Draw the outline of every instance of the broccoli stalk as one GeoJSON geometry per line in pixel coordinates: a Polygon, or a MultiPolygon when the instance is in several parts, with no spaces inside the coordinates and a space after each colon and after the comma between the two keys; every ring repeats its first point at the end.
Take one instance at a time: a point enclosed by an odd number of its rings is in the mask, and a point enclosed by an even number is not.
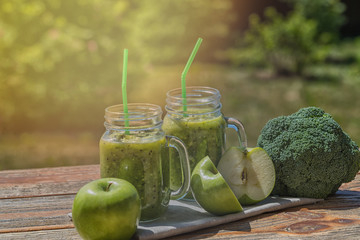
{"type": "Polygon", "coordinates": [[[282,116],[272,119],[264,126],[258,139],[258,146],[265,149],[274,162],[276,173],[276,182],[272,194],[275,195],[318,198],[324,198],[331,194],[336,192],[342,183],[349,182],[354,179],[360,167],[360,152],[358,147],[342,129],[338,123],[328,114],[319,108],[313,107],[301,108],[298,112],[288,116],[282,116]]]}

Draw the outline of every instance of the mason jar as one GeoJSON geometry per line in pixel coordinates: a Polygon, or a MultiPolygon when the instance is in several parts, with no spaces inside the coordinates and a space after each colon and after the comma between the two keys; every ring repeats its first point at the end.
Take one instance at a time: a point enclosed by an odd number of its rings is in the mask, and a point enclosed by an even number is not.
{"type": "MultiPolygon", "coordinates": [[[[191,171],[195,168],[196,164],[205,156],[209,156],[216,167],[225,149],[226,132],[226,128],[231,128],[236,130],[240,143],[241,148],[246,148],[247,143],[245,130],[241,122],[234,118],[224,116],[221,111],[222,106],[220,100],[221,96],[219,90],[208,87],[196,86],[198,87],[186,87],[186,99],[182,95],[182,88],[174,89],[167,92],[166,103],[165,109],[167,113],[164,118],[163,129],[165,133],[180,138],[185,144],[189,155],[190,167],[191,171]]],[[[176,152],[170,151],[170,176],[171,188],[175,189],[182,185],[184,180],[180,173],[181,167],[179,156],[176,152]]],[[[185,198],[192,199],[191,191],[185,198]]]]}
{"type": "Polygon", "coordinates": [[[166,136],[162,128],[162,111],[160,106],[149,104],[128,104],[128,113],[125,114],[123,105],[117,105],[111,106],[105,109],[105,126],[106,130],[100,140],[100,173],[102,178],[112,177],[124,179],[133,184],[139,193],[141,201],[141,221],[147,221],[159,218],[166,210],[170,199],[178,199],[184,196],[189,190],[190,176],[189,162],[186,149],[183,143],[178,138],[171,136],[166,136]],[[171,191],[170,184],[169,149],[174,148],[180,157],[181,166],[178,173],[184,180],[180,187],[171,191]]]}

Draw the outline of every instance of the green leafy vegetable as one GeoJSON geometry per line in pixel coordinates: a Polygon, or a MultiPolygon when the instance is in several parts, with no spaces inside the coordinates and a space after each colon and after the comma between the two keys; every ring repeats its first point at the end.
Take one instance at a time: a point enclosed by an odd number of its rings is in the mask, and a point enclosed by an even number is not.
{"type": "Polygon", "coordinates": [[[323,198],[337,191],[341,184],[353,180],[360,167],[360,152],[356,143],[342,130],[340,126],[329,114],[325,113],[322,109],[314,107],[301,108],[298,112],[288,116],[282,116],[272,119],[264,126],[258,139],[258,145],[267,151],[274,163],[276,171],[276,183],[272,194],[302,197],[323,198]]]}

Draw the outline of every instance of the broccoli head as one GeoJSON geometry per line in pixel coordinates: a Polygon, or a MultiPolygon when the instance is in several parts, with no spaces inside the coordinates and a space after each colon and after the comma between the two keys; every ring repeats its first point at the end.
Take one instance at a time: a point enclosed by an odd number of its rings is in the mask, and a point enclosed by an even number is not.
{"type": "Polygon", "coordinates": [[[358,147],[342,129],[338,123],[328,114],[319,108],[313,107],[301,108],[298,112],[288,116],[282,116],[272,119],[264,126],[258,139],[258,146],[265,149],[274,162],[276,173],[276,183],[272,195],[278,195],[317,198],[324,198],[331,194],[336,192],[342,183],[352,181],[360,168],[360,152],[358,147]]]}

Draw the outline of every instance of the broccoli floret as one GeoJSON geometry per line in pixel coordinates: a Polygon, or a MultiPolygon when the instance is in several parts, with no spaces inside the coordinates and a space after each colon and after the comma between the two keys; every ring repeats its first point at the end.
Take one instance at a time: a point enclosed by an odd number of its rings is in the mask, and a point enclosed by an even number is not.
{"type": "Polygon", "coordinates": [[[316,107],[301,108],[298,112],[288,116],[282,116],[272,119],[264,126],[258,139],[258,146],[266,150],[272,159],[274,163],[276,171],[276,183],[272,194],[275,195],[318,198],[324,198],[331,194],[336,192],[342,183],[349,182],[354,179],[360,167],[360,152],[358,147],[342,129],[338,123],[328,114],[321,109],[316,107]]]}

